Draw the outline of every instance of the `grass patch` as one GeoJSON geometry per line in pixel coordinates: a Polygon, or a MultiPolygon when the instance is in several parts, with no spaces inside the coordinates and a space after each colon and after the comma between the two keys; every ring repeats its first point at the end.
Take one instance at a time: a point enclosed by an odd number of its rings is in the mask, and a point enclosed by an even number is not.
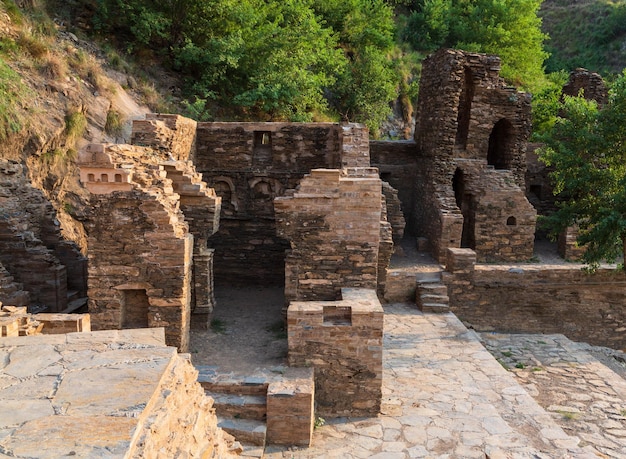
{"type": "Polygon", "coordinates": [[[226,325],[224,321],[220,319],[216,318],[215,318],[211,320],[210,325],[210,329],[214,332],[218,334],[224,334],[226,330],[226,325]]]}
{"type": "Polygon", "coordinates": [[[87,126],[87,119],[84,113],[77,111],[72,111],[66,115],[65,120],[66,147],[70,148],[74,148],[77,142],[85,133],[87,126]]]}
{"type": "Polygon", "coordinates": [[[7,65],[1,57],[0,59],[0,140],[6,139],[10,135],[18,132],[23,128],[24,120],[20,108],[28,94],[28,90],[22,81],[20,76],[7,65]]]}
{"type": "Polygon", "coordinates": [[[509,350],[510,351],[501,351],[501,354],[506,357],[512,357],[513,353],[509,350]]]}
{"type": "Polygon", "coordinates": [[[522,369],[526,368],[526,365],[524,363],[520,362],[518,362],[517,364],[516,362],[515,368],[522,369]]]}
{"type": "Polygon", "coordinates": [[[562,417],[562,419],[567,421],[576,419],[578,417],[578,413],[571,412],[565,411],[558,411],[559,415],[560,413],[562,417]]]}
{"type": "Polygon", "coordinates": [[[114,110],[108,110],[107,115],[105,126],[105,132],[110,135],[116,138],[123,136],[123,130],[125,121],[122,115],[118,111],[114,110]]]}

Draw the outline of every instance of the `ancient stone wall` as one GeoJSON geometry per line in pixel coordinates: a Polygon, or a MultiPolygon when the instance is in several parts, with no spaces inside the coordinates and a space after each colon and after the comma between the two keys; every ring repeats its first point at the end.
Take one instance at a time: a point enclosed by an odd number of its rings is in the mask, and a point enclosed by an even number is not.
{"type": "MultiPolygon", "coordinates": [[[[414,234],[415,223],[413,216],[416,198],[416,182],[418,178],[417,172],[419,165],[417,155],[417,147],[414,141],[370,141],[371,166],[379,169],[381,179],[395,189],[401,204],[402,214],[405,220],[405,228],[408,233],[414,234]]],[[[393,211],[389,212],[389,202],[388,211],[391,215],[390,220],[396,233],[399,224],[393,224],[393,211]]]]}
{"type": "Polygon", "coordinates": [[[588,100],[595,100],[598,104],[602,105],[606,103],[608,95],[608,89],[602,77],[597,73],[589,71],[583,68],[578,68],[570,72],[568,81],[564,86],[562,90],[562,95],[574,96],[578,96],[581,91],[584,98],[588,100]]]}
{"type": "Polygon", "coordinates": [[[287,241],[277,235],[273,201],[275,197],[283,196],[286,190],[294,189],[304,175],[317,168],[339,168],[343,165],[369,165],[367,129],[359,125],[342,125],[331,123],[215,123],[198,123],[196,166],[204,178],[222,199],[222,207],[220,231],[209,239],[209,246],[215,250],[214,273],[216,283],[231,285],[270,284],[280,285],[284,283],[285,252],[289,247],[287,241]]]}
{"type": "Polygon", "coordinates": [[[376,289],[379,249],[381,238],[381,182],[375,169],[359,168],[342,170],[316,169],[303,179],[296,190],[275,199],[277,230],[280,236],[290,241],[291,249],[286,261],[285,296],[288,301],[319,300],[333,300],[337,298],[342,287],[355,287],[376,289]]]}
{"type": "Polygon", "coordinates": [[[318,414],[331,417],[344,416],[374,416],[379,413],[382,396],[382,357],[383,311],[374,290],[358,289],[342,289],[342,299],[337,301],[323,301],[291,302],[288,311],[288,330],[289,364],[293,366],[312,366],[315,372],[315,398],[318,414]]]}
{"type": "Polygon", "coordinates": [[[141,146],[150,147],[161,150],[173,159],[182,161],[193,160],[195,152],[196,129],[197,123],[191,119],[172,114],[156,114],[152,113],[146,115],[144,120],[134,120],[132,129],[131,140],[131,144],[141,146]]]}
{"type": "Polygon", "coordinates": [[[592,274],[582,271],[579,266],[551,265],[475,265],[476,253],[468,249],[449,249],[443,280],[447,286],[451,309],[457,316],[477,330],[484,331],[495,330],[514,333],[563,333],[570,339],[618,349],[626,348],[626,313],[624,307],[626,303],[626,274],[608,269],[604,269],[592,274]]]}
{"type": "MultiPolygon", "coordinates": [[[[183,350],[187,350],[190,321],[191,280],[193,255],[193,237],[180,207],[180,196],[174,192],[174,182],[167,177],[166,165],[160,164],[159,157],[150,148],[125,145],[91,145],[79,158],[79,164],[95,168],[100,165],[103,171],[126,171],[126,182],[113,182],[109,192],[92,192],[88,208],[82,218],[88,236],[89,276],[88,282],[89,306],[94,329],[154,327],[165,327],[167,342],[183,350]],[[148,161],[152,154],[154,162],[148,161]]],[[[209,193],[202,198],[211,201],[212,197],[209,193]]],[[[90,189],[89,176],[85,185],[90,189]]],[[[81,178],[86,175],[81,166],[81,178]]]]}
{"type": "MultiPolygon", "coordinates": [[[[530,96],[507,86],[499,76],[500,62],[499,57],[444,49],[433,54],[424,61],[420,87],[416,133],[416,141],[420,166],[415,183],[417,196],[413,209],[416,235],[428,238],[434,255],[440,260],[445,258],[446,247],[473,246],[476,233],[483,230],[474,227],[478,220],[468,219],[468,207],[473,207],[474,203],[463,203],[463,196],[459,196],[457,177],[462,164],[468,160],[485,169],[489,166],[497,170],[508,171],[511,182],[523,191],[526,168],[525,147],[530,131],[530,96]]],[[[514,248],[510,255],[497,251],[488,255],[493,259],[524,259],[527,251],[518,254],[514,248]]],[[[483,191],[494,187],[490,181],[496,175],[484,173],[479,176],[486,182],[482,184],[483,191]]],[[[485,220],[482,226],[498,226],[498,220],[490,223],[485,220]]],[[[497,189],[493,198],[497,199],[497,189]]]]}
{"type": "MultiPolygon", "coordinates": [[[[85,296],[86,288],[86,280],[85,276],[86,260],[74,244],[63,240],[55,210],[42,192],[32,187],[26,177],[23,166],[13,161],[0,160],[0,262],[13,280],[9,283],[21,284],[20,288],[29,293],[29,305],[40,310],[45,309],[52,312],[64,311],[72,300],[85,296]]],[[[13,294],[0,288],[0,298],[14,302],[13,294]]]]}

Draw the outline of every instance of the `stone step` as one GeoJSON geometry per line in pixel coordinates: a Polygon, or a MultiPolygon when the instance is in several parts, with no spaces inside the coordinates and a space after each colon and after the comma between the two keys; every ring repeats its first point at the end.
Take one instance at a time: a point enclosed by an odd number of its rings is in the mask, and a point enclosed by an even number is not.
{"type": "Polygon", "coordinates": [[[420,295],[419,294],[418,301],[422,304],[436,303],[448,305],[449,303],[449,297],[446,295],[424,294],[420,295]]]}
{"type": "Polygon", "coordinates": [[[236,439],[242,443],[247,443],[260,446],[264,446],[266,437],[266,426],[264,422],[254,420],[227,418],[222,418],[218,416],[218,426],[228,433],[234,436],[236,439]]]}
{"type": "Polygon", "coordinates": [[[431,283],[418,284],[418,292],[421,294],[438,295],[447,296],[447,286],[441,283],[436,283],[431,283]]]}
{"type": "Polygon", "coordinates": [[[449,305],[447,304],[435,303],[424,303],[417,306],[419,307],[419,308],[422,312],[441,313],[449,312],[449,305]]]}
{"type": "Polygon", "coordinates": [[[206,391],[213,393],[225,394],[244,395],[266,396],[269,384],[269,377],[261,376],[239,376],[228,373],[221,373],[217,367],[206,365],[195,365],[198,372],[198,381],[206,391]]]}
{"type": "Polygon", "coordinates": [[[418,284],[437,283],[441,282],[441,271],[431,271],[425,272],[416,273],[416,280],[418,284]]]}
{"type": "Polygon", "coordinates": [[[61,313],[68,314],[72,313],[83,307],[87,304],[89,298],[85,297],[81,297],[83,298],[76,298],[71,301],[68,301],[67,306],[61,313]]]}
{"type": "Polygon", "coordinates": [[[262,421],[266,419],[267,413],[267,397],[263,395],[240,395],[216,393],[205,391],[206,394],[214,399],[216,414],[222,418],[229,418],[255,420],[262,421]]]}

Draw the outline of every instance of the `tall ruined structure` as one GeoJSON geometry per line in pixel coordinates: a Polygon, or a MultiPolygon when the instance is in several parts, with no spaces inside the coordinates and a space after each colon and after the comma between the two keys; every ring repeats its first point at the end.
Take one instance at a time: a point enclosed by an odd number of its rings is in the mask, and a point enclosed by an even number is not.
{"type": "MultiPolygon", "coordinates": [[[[164,148],[130,145],[91,145],[79,157],[81,180],[91,194],[87,209],[81,218],[88,236],[89,272],[88,280],[89,306],[94,329],[121,328],[165,327],[167,343],[185,351],[188,346],[189,328],[192,322],[203,328],[207,326],[208,316],[213,306],[212,275],[212,252],[206,248],[206,239],[218,229],[220,200],[212,189],[208,188],[189,161],[173,159],[188,156],[192,143],[188,143],[184,153],[176,149],[186,145],[179,141],[169,146],[163,136],[159,141],[164,148]]],[[[170,130],[164,122],[153,120],[151,134],[160,133],[170,139],[180,132],[175,125],[170,130]]],[[[179,120],[175,117],[166,120],[179,120]]]]}
{"type": "Polygon", "coordinates": [[[436,257],[443,261],[447,247],[467,247],[475,250],[480,261],[517,261],[529,259],[532,255],[536,218],[536,212],[525,197],[524,177],[526,168],[525,149],[531,126],[530,111],[530,96],[506,85],[499,76],[500,62],[499,57],[443,49],[428,57],[423,63],[415,138],[421,162],[418,170],[414,222],[417,233],[428,238],[436,257]]]}

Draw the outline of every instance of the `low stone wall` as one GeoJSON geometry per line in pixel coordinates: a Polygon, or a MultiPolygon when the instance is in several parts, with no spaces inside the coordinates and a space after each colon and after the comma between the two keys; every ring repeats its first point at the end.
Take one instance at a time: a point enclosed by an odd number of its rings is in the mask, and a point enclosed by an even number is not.
{"type": "Polygon", "coordinates": [[[475,252],[468,249],[449,249],[446,270],[443,279],[447,286],[451,310],[462,320],[481,331],[497,330],[502,332],[523,333],[562,333],[572,340],[619,349],[626,349],[626,274],[609,269],[602,269],[592,274],[581,270],[581,266],[524,264],[516,265],[475,265],[475,252]]]}
{"type": "Polygon", "coordinates": [[[382,356],[383,310],[374,290],[360,289],[342,289],[343,300],[328,302],[321,301],[301,302],[292,302],[288,309],[288,331],[289,365],[294,366],[313,366],[315,373],[315,397],[317,413],[327,417],[350,416],[374,416],[379,413],[382,395],[382,356]]]}

